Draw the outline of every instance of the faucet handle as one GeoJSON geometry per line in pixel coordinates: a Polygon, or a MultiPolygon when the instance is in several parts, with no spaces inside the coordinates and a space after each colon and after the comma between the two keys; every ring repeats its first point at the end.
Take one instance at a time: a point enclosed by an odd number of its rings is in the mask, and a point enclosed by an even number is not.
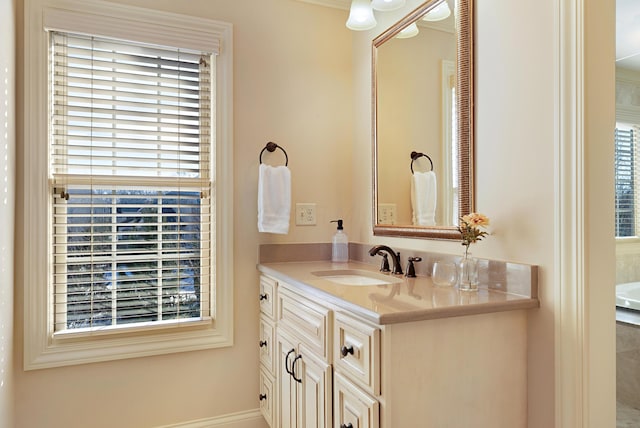
{"type": "Polygon", "coordinates": [[[414,262],[418,262],[422,261],[422,257],[409,257],[408,260],[407,268],[406,269],[407,271],[405,276],[407,277],[414,278],[416,277],[415,271],[414,262]]]}

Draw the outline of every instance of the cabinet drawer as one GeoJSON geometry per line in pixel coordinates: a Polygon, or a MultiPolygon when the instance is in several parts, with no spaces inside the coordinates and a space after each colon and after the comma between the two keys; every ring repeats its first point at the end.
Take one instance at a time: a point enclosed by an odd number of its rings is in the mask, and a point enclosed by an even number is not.
{"type": "Polygon", "coordinates": [[[275,384],[272,377],[261,368],[260,373],[259,398],[260,411],[265,419],[269,426],[275,428],[274,417],[275,417],[276,395],[274,387],[275,384]]]}
{"type": "Polygon", "coordinates": [[[334,366],[370,393],[374,395],[380,395],[380,330],[340,313],[335,313],[333,357],[334,366]]]}
{"type": "Polygon", "coordinates": [[[339,428],[345,427],[360,428],[379,428],[380,421],[379,412],[379,402],[352,384],[338,373],[334,373],[334,427],[339,428]]]}
{"type": "Polygon", "coordinates": [[[259,335],[259,352],[260,354],[259,358],[262,365],[272,374],[274,374],[275,366],[275,330],[271,321],[264,316],[260,316],[259,335]]]}
{"type": "Polygon", "coordinates": [[[287,289],[283,288],[281,282],[278,294],[277,316],[278,324],[278,328],[282,327],[286,328],[311,350],[315,354],[323,358],[323,360],[328,361],[329,355],[330,342],[328,336],[331,332],[330,327],[331,311],[327,308],[317,304],[287,289]]]}
{"type": "Polygon", "coordinates": [[[275,299],[276,282],[274,279],[261,275],[260,280],[260,290],[259,294],[260,304],[260,310],[262,314],[263,314],[272,320],[274,319],[275,311],[276,297],[275,299]]]}

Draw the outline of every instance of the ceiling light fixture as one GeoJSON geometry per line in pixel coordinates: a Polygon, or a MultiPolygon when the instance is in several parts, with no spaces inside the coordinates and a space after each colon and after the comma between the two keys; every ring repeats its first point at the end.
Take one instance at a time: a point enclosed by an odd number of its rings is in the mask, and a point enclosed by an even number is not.
{"type": "Polygon", "coordinates": [[[369,0],[352,0],[349,16],[345,26],[351,30],[359,31],[373,29],[376,25],[376,21],[373,12],[372,5],[369,0]]]}
{"type": "Polygon", "coordinates": [[[379,11],[392,11],[400,8],[405,5],[405,0],[372,0],[371,3],[372,8],[379,11]]]}
{"type": "Polygon", "coordinates": [[[439,21],[445,19],[450,16],[451,12],[448,4],[446,0],[445,0],[429,12],[424,16],[423,20],[428,21],[439,21]]]}

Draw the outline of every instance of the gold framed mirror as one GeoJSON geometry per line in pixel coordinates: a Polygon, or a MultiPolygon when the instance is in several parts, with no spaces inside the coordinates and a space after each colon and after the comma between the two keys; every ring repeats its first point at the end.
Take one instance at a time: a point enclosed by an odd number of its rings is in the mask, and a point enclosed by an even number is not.
{"type": "Polygon", "coordinates": [[[474,211],[473,137],[474,133],[473,110],[473,0],[428,0],[373,40],[372,45],[372,83],[373,203],[374,235],[453,240],[461,239],[457,227],[459,217],[474,211]],[[447,5],[452,14],[448,17],[434,21],[430,16],[436,15],[447,5]]]}

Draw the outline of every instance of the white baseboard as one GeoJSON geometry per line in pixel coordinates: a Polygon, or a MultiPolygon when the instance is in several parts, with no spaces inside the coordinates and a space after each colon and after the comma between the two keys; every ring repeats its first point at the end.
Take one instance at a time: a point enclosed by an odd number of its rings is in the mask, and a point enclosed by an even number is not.
{"type": "Polygon", "coordinates": [[[259,409],[252,409],[246,411],[209,418],[202,419],[175,424],[161,426],[156,428],[269,428],[261,414],[259,409]]]}

